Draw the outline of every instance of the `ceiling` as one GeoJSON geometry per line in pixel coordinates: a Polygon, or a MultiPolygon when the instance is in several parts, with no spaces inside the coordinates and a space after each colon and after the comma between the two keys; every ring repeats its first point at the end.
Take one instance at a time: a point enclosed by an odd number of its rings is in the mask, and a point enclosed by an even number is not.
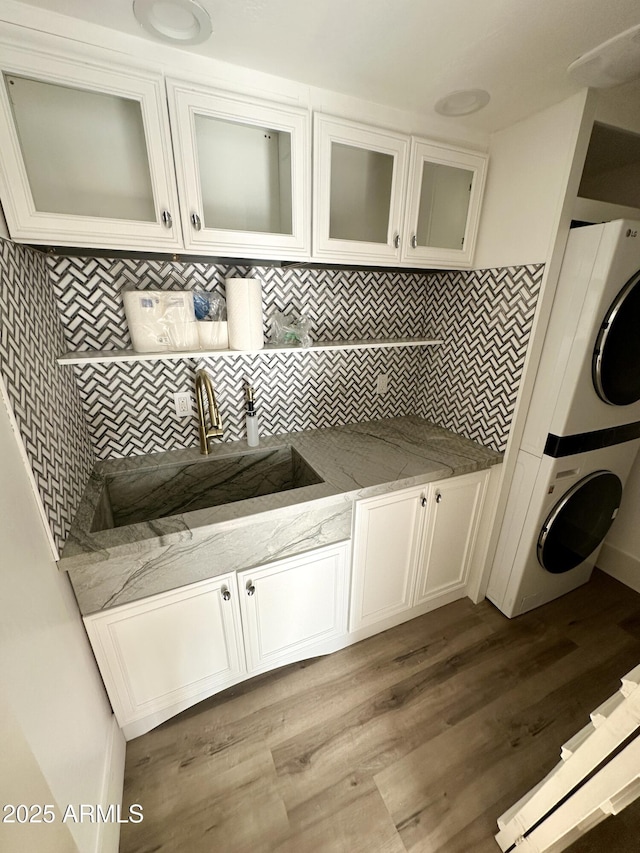
{"type": "MultiPolygon", "coordinates": [[[[436,0],[197,0],[210,12],[214,33],[206,43],[183,49],[326,89],[429,116],[436,101],[449,92],[471,88],[487,89],[492,99],[480,113],[454,120],[483,133],[495,131],[573,94],[579,88],[567,78],[566,69],[573,60],[613,36],[640,23],[639,0],[436,0]]],[[[71,16],[146,39],[150,39],[133,16],[131,0],[21,0],[26,4],[71,16]]],[[[640,117],[640,82],[611,90],[626,112],[640,117]]]]}

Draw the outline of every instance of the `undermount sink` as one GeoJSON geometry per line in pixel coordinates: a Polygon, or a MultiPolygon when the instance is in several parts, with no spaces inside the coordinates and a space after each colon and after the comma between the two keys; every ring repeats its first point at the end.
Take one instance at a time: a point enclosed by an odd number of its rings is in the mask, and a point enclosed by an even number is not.
{"type": "Polygon", "coordinates": [[[190,463],[170,464],[124,473],[108,474],[92,523],[91,532],[138,523],[299,488],[324,482],[296,450],[289,446],[219,457],[205,457],[190,463]]]}

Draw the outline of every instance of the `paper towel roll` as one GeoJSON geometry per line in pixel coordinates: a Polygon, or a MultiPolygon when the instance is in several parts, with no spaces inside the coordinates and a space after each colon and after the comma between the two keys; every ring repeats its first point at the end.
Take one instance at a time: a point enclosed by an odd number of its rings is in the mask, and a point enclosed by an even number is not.
{"type": "Polygon", "coordinates": [[[264,347],[262,308],[261,281],[256,278],[226,278],[226,295],[229,347],[233,350],[258,350],[264,347]]]}

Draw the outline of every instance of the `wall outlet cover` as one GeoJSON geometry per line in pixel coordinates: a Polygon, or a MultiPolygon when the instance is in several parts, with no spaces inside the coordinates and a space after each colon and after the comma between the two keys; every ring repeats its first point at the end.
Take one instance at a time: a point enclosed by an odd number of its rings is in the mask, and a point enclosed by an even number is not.
{"type": "Polygon", "coordinates": [[[388,389],[388,374],[379,374],[377,378],[376,385],[376,395],[383,395],[387,393],[388,389]]]}
{"type": "Polygon", "coordinates": [[[192,417],[194,410],[194,400],[192,394],[188,392],[174,392],[173,396],[174,402],[175,413],[177,417],[182,418],[192,417]]]}

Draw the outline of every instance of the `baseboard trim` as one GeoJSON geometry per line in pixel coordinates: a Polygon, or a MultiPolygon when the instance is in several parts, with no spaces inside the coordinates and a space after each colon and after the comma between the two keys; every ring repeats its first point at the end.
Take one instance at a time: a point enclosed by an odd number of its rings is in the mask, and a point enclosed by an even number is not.
{"type": "MultiPolygon", "coordinates": [[[[126,742],[123,734],[117,723],[116,718],[112,715],[105,759],[101,801],[104,809],[112,804],[122,806],[124,779],[126,742]]],[[[99,824],[99,831],[96,846],[96,853],[118,853],[120,834],[120,824],[116,821],[99,824]]]]}
{"type": "Polygon", "coordinates": [[[597,567],[603,571],[634,590],[640,593],[640,559],[609,544],[605,543],[600,551],[597,562],[597,567]]]}

